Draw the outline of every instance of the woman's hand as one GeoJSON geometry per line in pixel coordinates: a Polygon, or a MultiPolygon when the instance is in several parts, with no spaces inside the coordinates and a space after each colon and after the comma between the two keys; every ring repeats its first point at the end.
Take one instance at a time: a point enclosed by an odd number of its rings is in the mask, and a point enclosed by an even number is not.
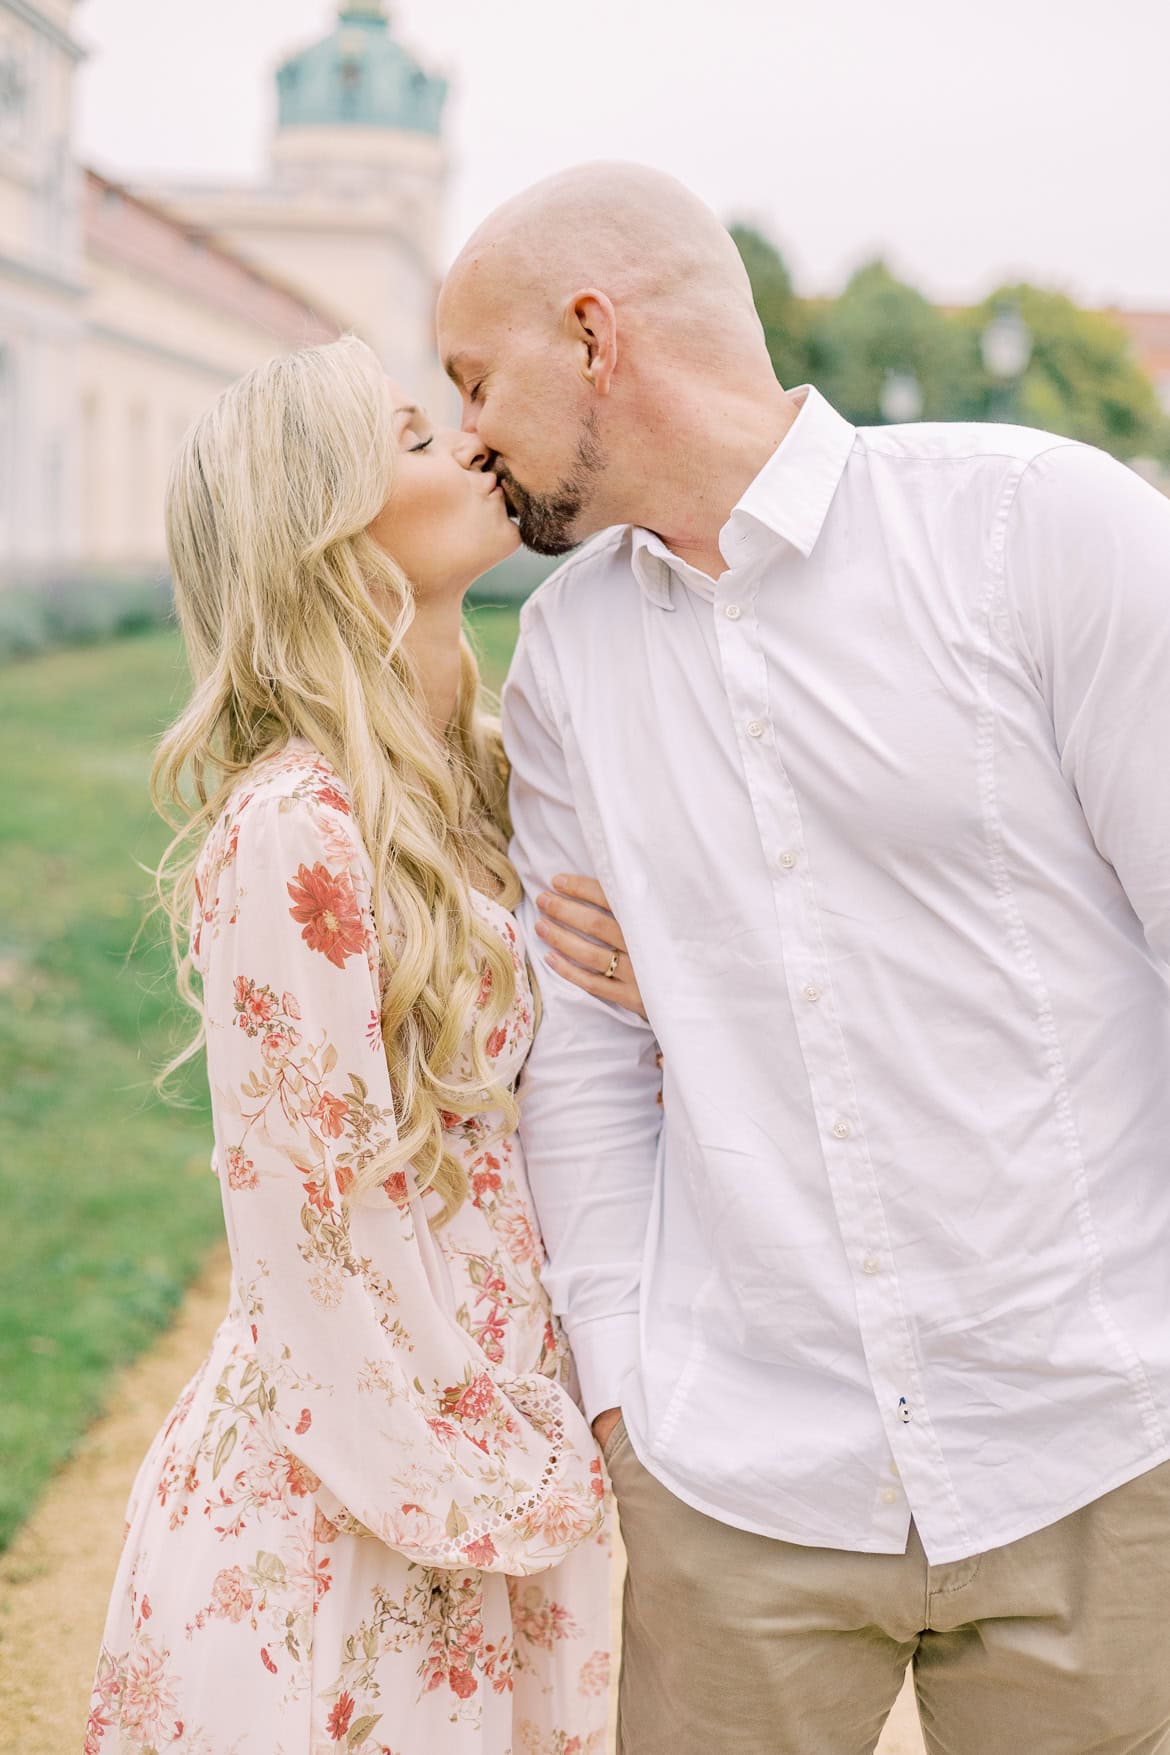
{"type": "Polygon", "coordinates": [[[557,973],[590,994],[646,1017],[637,981],[618,921],[610,910],[604,891],[595,879],[579,875],[559,875],[553,879],[554,890],[537,896],[537,905],[542,917],[535,929],[550,948],[547,961],[557,973]]]}

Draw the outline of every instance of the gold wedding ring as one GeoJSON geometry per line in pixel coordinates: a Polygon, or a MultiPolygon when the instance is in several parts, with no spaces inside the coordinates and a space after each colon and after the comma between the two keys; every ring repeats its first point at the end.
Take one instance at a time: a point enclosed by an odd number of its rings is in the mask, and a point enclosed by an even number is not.
{"type": "Polygon", "coordinates": [[[605,978],[610,979],[614,978],[617,970],[620,957],[620,952],[614,951],[608,968],[605,972],[605,978]]]}

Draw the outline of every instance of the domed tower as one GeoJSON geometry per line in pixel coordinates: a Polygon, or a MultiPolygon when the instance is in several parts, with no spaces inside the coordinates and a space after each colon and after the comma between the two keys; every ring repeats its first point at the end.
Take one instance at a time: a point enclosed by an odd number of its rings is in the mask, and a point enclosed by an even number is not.
{"type": "Polygon", "coordinates": [[[441,132],[448,83],[423,68],[398,39],[382,0],[350,0],[340,6],[336,25],[326,37],[290,56],[276,71],[278,109],[268,184],[253,188],[171,189],[157,192],[184,215],[341,315],[375,347],[390,370],[417,393],[433,400],[438,392],[433,326],[447,161],[441,132]]]}

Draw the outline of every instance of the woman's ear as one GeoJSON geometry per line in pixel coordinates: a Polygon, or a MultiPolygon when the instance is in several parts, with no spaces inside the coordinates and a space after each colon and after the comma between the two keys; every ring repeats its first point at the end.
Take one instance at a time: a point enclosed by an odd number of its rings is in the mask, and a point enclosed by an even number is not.
{"type": "Polygon", "coordinates": [[[579,350],[579,369],[582,377],[598,395],[608,395],[617,363],[618,353],[617,319],[613,303],[606,294],[593,287],[577,293],[566,307],[566,324],[571,338],[579,350]]]}

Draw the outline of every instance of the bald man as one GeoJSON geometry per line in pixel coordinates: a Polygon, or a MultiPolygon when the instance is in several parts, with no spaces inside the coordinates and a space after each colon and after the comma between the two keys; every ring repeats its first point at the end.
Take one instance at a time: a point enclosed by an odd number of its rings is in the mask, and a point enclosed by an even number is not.
{"type": "Polygon", "coordinates": [[[539,185],[492,215],[455,262],[439,303],[439,337],[464,408],[531,548],[575,553],[527,603],[504,701],[518,861],[543,956],[544,1017],[525,1080],[522,1128],[550,1262],[547,1274],[615,1488],[629,1560],[619,1716],[623,1755],[858,1755],[872,1750],[909,1662],[934,1755],[1136,1755],[1170,1748],[1170,504],[1101,453],[1037,431],[941,424],[856,431],[816,393],[776,383],[738,253],[716,218],[675,181],[634,166],[585,166],[539,185]],[[600,941],[585,990],[566,978],[558,921],[606,932],[588,906],[551,893],[557,874],[594,870],[605,886],[638,974],[649,1023],[605,1001],[618,958],[600,941]],[[664,1111],[657,1109],[656,1042],[665,1053],[664,1111]]]}

